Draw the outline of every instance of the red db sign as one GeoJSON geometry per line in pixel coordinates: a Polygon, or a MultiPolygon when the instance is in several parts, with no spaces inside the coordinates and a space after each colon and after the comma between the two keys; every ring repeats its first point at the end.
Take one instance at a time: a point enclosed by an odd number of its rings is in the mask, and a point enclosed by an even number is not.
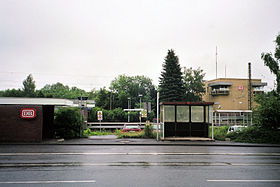
{"type": "Polygon", "coordinates": [[[32,119],[36,117],[36,110],[33,108],[24,108],[22,109],[21,109],[20,113],[20,117],[24,119],[32,119]]]}

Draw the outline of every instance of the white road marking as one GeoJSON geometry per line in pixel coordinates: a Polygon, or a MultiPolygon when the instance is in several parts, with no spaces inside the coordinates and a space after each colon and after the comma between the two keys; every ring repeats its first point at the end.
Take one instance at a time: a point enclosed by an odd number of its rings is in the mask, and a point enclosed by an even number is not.
{"type": "Polygon", "coordinates": [[[280,180],[206,180],[209,182],[280,182],[280,180]]]}
{"type": "Polygon", "coordinates": [[[36,152],[32,153],[22,152],[24,153],[0,153],[0,156],[32,156],[51,155],[196,155],[216,155],[235,156],[280,156],[280,153],[196,153],[176,152],[148,152],[144,153],[140,152],[139,153],[135,152],[117,152],[113,153],[97,152],[74,152],[70,153],[66,152],[65,153],[61,152],[53,152],[47,153],[49,152],[34,153],[36,152]]]}
{"type": "Polygon", "coordinates": [[[0,163],[0,167],[51,167],[80,166],[280,166],[280,163],[238,163],[218,162],[106,162],[100,163],[102,162],[94,163],[95,162],[90,163],[70,162],[68,163],[0,163]]]}
{"type": "Polygon", "coordinates": [[[94,183],[97,181],[93,180],[75,180],[71,181],[0,181],[0,184],[44,184],[59,183],[94,183]]]}

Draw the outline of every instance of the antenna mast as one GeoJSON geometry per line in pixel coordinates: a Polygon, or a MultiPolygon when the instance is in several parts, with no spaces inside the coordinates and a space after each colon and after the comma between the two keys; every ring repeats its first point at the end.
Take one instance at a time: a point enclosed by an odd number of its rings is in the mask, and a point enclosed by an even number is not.
{"type": "Polygon", "coordinates": [[[216,80],[217,78],[217,45],[216,47],[216,80]]]}

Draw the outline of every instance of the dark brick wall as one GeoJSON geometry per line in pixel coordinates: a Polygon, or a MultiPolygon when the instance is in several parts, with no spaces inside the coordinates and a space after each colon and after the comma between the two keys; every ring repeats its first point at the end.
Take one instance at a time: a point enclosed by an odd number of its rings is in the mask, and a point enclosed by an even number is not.
{"type": "Polygon", "coordinates": [[[0,141],[3,142],[38,142],[42,141],[43,116],[43,110],[42,106],[34,105],[0,105],[0,141]],[[33,119],[22,119],[20,116],[20,110],[23,108],[35,108],[36,110],[36,117],[33,119]]]}

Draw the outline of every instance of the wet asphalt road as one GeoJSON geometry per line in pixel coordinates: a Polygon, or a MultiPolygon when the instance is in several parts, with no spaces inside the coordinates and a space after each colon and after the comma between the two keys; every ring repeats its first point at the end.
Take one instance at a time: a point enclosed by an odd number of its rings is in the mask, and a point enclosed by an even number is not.
{"type": "Polygon", "coordinates": [[[280,186],[280,147],[242,147],[220,146],[145,146],[107,145],[107,146],[95,145],[0,145],[0,186],[280,186]]]}

